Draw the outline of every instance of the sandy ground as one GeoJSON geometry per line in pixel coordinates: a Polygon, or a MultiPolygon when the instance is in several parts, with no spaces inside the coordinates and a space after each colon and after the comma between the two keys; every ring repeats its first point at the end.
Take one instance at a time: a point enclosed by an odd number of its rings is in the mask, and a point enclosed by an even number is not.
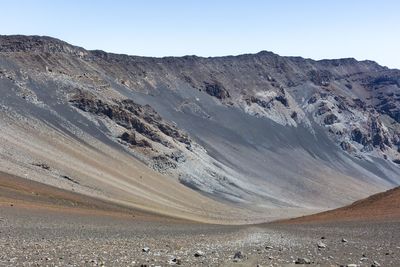
{"type": "MultiPolygon", "coordinates": [[[[309,259],[313,266],[335,266],[351,264],[370,266],[375,261],[384,266],[400,266],[400,221],[397,216],[367,221],[363,219],[348,221],[321,221],[285,222],[245,226],[227,226],[199,223],[179,219],[175,219],[125,207],[36,183],[31,181],[8,179],[3,177],[0,182],[0,266],[167,266],[172,265],[193,266],[292,266],[299,257],[309,259]],[[243,258],[234,259],[234,255],[240,251],[243,258]],[[318,242],[323,242],[327,247],[318,249],[318,242]],[[198,257],[194,256],[199,249],[203,253],[198,257]],[[141,251],[146,247],[150,248],[148,252],[141,251]]],[[[366,201],[373,206],[376,201],[366,201]]],[[[380,200],[393,195],[386,194],[380,200]]]]}

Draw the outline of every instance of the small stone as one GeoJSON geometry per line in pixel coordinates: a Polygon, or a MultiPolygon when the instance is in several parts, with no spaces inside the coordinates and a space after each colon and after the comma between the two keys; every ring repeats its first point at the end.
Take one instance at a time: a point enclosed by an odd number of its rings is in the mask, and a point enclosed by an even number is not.
{"type": "Polygon", "coordinates": [[[274,248],[271,246],[266,246],[265,248],[266,250],[270,250],[274,248]]]}
{"type": "Polygon", "coordinates": [[[295,262],[295,264],[311,264],[311,261],[307,258],[298,258],[295,262]]]}
{"type": "Polygon", "coordinates": [[[150,250],[150,248],[148,247],[144,247],[142,250],[142,252],[148,253],[150,250]]]}
{"type": "Polygon", "coordinates": [[[325,239],[326,239],[323,235],[321,238],[322,240],[325,239]]]}
{"type": "Polygon", "coordinates": [[[342,242],[344,243],[348,242],[348,240],[344,238],[342,238],[342,242]]]}
{"type": "Polygon", "coordinates": [[[182,262],[181,259],[174,257],[173,257],[167,262],[171,265],[181,265],[182,262]]]}
{"type": "Polygon", "coordinates": [[[358,267],[358,265],[356,264],[347,264],[346,267],[358,267]]]}
{"type": "Polygon", "coordinates": [[[369,259],[367,257],[363,257],[359,260],[362,262],[363,261],[367,261],[369,259]]]}
{"type": "Polygon", "coordinates": [[[269,260],[273,260],[275,258],[271,256],[268,257],[269,260]]]}
{"type": "Polygon", "coordinates": [[[326,244],[324,244],[324,243],[320,241],[320,242],[317,243],[317,247],[321,249],[324,248],[326,248],[326,244]]]}
{"type": "Polygon", "coordinates": [[[380,267],[381,266],[377,261],[373,261],[373,264],[372,262],[371,267],[380,267]]]}
{"type": "Polygon", "coordinates": [[[244,257],[244,256],[241,251],[239,251],[235,253],[233,259],[243,259],[244,257]]]}
{"type": "Polygon", "coordinates": [[[194,256],[196,257],[200,257],[204,256],[204,252],[200,250],[199,250],[195,252],[194,256]]]}

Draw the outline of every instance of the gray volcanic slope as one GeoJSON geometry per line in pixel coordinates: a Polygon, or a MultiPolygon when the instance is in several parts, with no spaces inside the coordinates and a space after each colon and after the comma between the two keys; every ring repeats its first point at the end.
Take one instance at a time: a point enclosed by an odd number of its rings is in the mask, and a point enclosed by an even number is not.
{"type": "Polygon", "coordinates": [[[192,56],[177,58],[151,58],[111,54],[100,51],[89,51],[49,37],[27,36],[0,36],[0,86],[1,100],[0,133],[1,143],[0,170],[46,183],[150,210],[184,216],[208,217],[212,220],[237,219],[245,214],[249,220],[265,220],[336,207],[400,184],[400,71],[380,66],[376,62],[347,59],[317,61],[295,57],[282,57],[269,52],[247,55],[207,58],[192,56]]]}

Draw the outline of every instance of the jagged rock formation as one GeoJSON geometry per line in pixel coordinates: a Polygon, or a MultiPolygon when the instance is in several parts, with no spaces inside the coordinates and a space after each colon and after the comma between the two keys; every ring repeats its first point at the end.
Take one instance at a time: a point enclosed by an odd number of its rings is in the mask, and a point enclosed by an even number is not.
{"type": "MultiPolygon", "coordinates": [[[[28,36],[0,36],[0,91],[3,96],[0,102],[4,117],[28,121],[27,128],[33,123],[43,125],[95,147],[100,143],[140,160],[149,166],[212,198],[255,209],[280,208],[326,208],[346,204],[356,199],[399,184],[400,170],[398,163],[400,159],[400,71],[389,69],[371,61],[357,61],[353,59],[324,60],[318,61],[296,57],[282,57],[266,51],[251,55],[204,58],[194,56],[155,58],[110,54],[102,51],[89,51],[49,37],[28,36]]],[[[23,165],[24,160],[10,156],[2,161],[23,165]]],[[[10,129],[5,122],[3,129],[10,129]]]]}
{"type": "MultiPolygon", "coordinates": [[[[141,106],[130,99],[126,99],[112,103],[106,100],[96,99],[94,95],[87,92],[83,93],[81,91],[71,97],[69,101],[72,105],[79,109],[92,115],[99,116],[102,120],[107,119],[119,126],[122,127],[122,132],[117,130],[114,137],[116,137],[123,141],[133,149],[141,147],[150,149],[143,154],[153,157],[147,157],[147,161],[153,161],[158,171],[177,167],[173,161],[184,161],[184,155],[180,160],[174,155],[178,153],[183,155],[181,149],[184,144],[187,151],[191,149],[191,142],[187,135],[169,123],[163,120],[159,114],[152,108],[148,105],[141,106]],[[181,146],[172,144],[174,142],[181,143],[181,146]],[[174,151],[171,155],[167,154],[170,150],[174,151]],[[159,145],[158,149],[151,143],[159,145]]],[[[108,127],[110,132],[116,131],[112,127],[108,127]]]]}

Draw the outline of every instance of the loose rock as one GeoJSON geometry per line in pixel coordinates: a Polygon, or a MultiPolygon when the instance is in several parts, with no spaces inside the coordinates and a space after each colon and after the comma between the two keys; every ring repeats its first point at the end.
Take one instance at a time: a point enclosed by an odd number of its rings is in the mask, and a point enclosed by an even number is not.
{"type": "Polygon", "coordinates": [[[195,252],[194,256],[196,257],[200,257],[204,256],[204,252],[200,250],[199,250],[195,252]]]}
{"type": "Polygon", "coordinates": [[[235,253],[233,259],[243,259],[244,257],[244,256],[241,251],[239,251],[235,253]]]}
{"type": "Polygon", "coordinates": [[[168,262],[170,265],[181,265],[182,262],[181,259],[180,259],[176,257],[172,257],[168,262]]]}
{"type": "Polygon", "coordinates": [[[295,262],[295,264],[311,264],[311,261],[307,258],[298,258],[295,262]]]}

